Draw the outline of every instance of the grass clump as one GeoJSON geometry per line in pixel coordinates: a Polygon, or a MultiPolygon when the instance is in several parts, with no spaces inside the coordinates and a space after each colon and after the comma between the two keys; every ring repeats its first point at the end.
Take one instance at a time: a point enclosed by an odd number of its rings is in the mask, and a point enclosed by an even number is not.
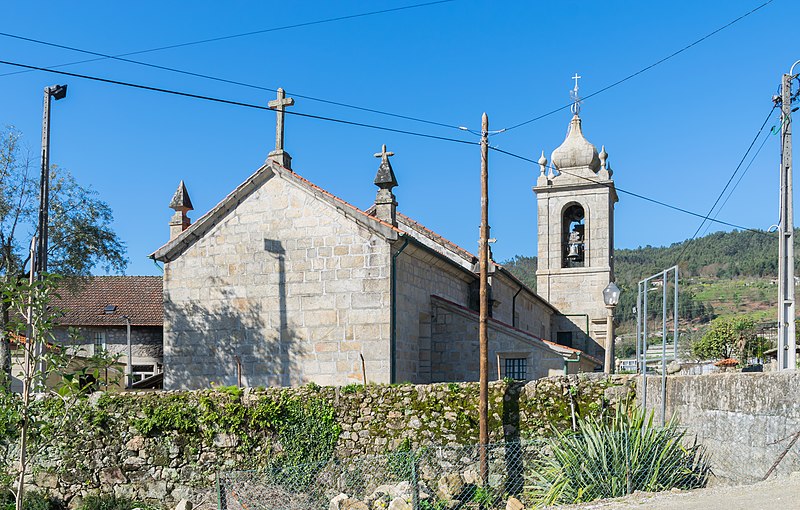
{"type": "Polygon", "coordinates": [[[539,505],[570,504],[623,496],[637,491],[654,492],[672,489],[689,489],[705,487],[711,472],[705,449],[694,440],[688,441],[684,430],[679,429],[674,420],[661,427],[653,426],[653,413],[648,414],[640,409],[628,410],[619,407],[611,418],[583,418],[579,420],[577,433],[554,431],[554,437],[548,441],[547,452],[537,464],[526,488],[527,496],[539,505]]]}

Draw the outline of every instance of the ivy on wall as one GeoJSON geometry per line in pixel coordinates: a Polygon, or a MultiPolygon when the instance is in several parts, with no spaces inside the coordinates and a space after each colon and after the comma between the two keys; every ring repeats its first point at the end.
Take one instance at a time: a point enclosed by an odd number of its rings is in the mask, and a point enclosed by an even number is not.
{"type": "Polygon", "coordinates": [[[150,437],[165,435],[183,436],[195,441],[213,442],[216,438],[233,443],[240,452],[261,453],[260,461],[273,467],[325,462],[332,456],[342,428],[337,422],[334,409],[328,401],[317,396],[299,396],[288,390],[281,391],[278,395],[262,395],[249,405],[243,402],[242,391],[237,388],[223,388],[216,392],[188,393],[153,399],[142,407],[142,416],[133,420],[133,425],[140,434],[150,437]]]}

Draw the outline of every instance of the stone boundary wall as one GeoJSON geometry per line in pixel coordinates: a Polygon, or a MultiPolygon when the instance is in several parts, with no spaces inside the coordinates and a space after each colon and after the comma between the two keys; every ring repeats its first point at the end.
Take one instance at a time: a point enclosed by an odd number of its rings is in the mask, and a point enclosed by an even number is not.
{"type": "MultiPolygon", "coordinates": [[[[269,452],[281,451],[280,431],[247,431],[249,439],[212,428],[246,408],[252,409],[260,403],[288,398],[303,402],[322,401],[334,411],[335,423],[342,429],[332,455],[336,458],[388,453],[403,447],[472,445],[478,443],[478,383],[445,383],[429,385],[378,385],[334,387],[305,386],[297,388],[245,389],[241,396],[230,390],[143,392],[92,396],[94,414],[87,420],[57,434],[55,443],[37,458],[31,487],[45,489],[74,508],[87,493],[112,493],[161,505],[173,505],[183,498],[192,501],[196,508],[217,508],[216,477],[219,471],[258,469],[269,452]],[[145,417],[145,410],[166,403],[178,404],[169,411],[181,415],[187,401],[218,404],[213,420],[201,415],[193,435],[173,431],[146,434],[137,428],[137,420],[145,417]]],[[[497,381],[490,384],[490,441],[497,444],[546,435],[551,427],[564,428],[571,426],[571,400],[578,415],[593,415],[622,400],[631,401],[635,393],[630,378],[583,374],[542,379],[526,383],[497,381]]],[[[5,469],[10,472],[15,456],[14,441],[5,440],[5,469]]]]}
{"type": "MultiPolygon", "coordinates": [[[[711,456],[712,468],[718,482],[747,483],[761,480],[782,453],[786,450],[795,434],[800,433],[800,371],[772,373],[736,373],[680,376],[668,376],[666,390],[666,416],[673,416],[706,447],[711,456]]],[[[661,416],[661,376],[648,377],[647,390],[647,409],[654,409],[657,421],[661,416]]],[[[778,476],[800,471],[800,440],[787,453],[775,471],[778,476]]],[[[637,400],[641,403],[641,387],[637,400]]]]}

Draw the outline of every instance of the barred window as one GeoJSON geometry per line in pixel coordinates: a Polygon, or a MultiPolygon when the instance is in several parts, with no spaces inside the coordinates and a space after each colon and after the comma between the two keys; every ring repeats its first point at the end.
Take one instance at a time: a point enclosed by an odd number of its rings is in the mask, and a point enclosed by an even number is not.
{"type": "Polygon", "coordinates": [[[519,380],[526,380],[527,364],[527,358],[505,358],[505,376],[512,379],[519,380]]]}

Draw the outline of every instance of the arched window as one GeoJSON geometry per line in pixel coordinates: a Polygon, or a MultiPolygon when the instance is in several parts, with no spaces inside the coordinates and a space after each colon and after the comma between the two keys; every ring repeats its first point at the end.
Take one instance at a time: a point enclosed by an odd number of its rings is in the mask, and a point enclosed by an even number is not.
{"type": "Polygon", "coordinates": [[[573,203],[565,207],[562,216],[562,267],[568,268],[573,267],[583,267],[587,266],[588,229],[586,223],[586,216],[584,208],[579,204],[573,203]]]}

